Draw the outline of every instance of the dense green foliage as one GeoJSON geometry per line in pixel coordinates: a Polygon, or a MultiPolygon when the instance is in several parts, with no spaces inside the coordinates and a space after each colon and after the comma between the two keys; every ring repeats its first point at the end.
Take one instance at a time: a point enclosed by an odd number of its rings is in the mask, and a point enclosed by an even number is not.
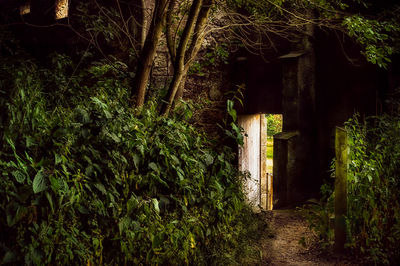
{"type": "Polygon", "coordinates": [[[383,20],[384,14],[379,19],[368,19],[362,16],[358,15],[349,16],[344,19],[343,24],[347,29],[350,36],[353,38],[364,47],[362,54],[363,53],[368,61],[381,67],[386,68],[391,61],[390,57],[392,54],[399,53],[400,49],[399,47],[400,27],[399,18],[397,13],[393,13],[397,15],[390,16],[387,20],[383,20]]]}
{"type": "Polygon", "coordinates": [[[276,134],[281,132],[282,130],[282,115],[276,114],[268,114],[267,116],[266,114],[267,126],[267,136],[270,137],[271,137],[276,134]]]}
{"type": "Polygon", "coordinates": [[[117,62],[110,64],[82,59],[80,68],[66,56],[55,54],[51,56],[47,67],[22,54],[14,54],[9,57],[3,57],[0,62],[2,114],[1,127],[2,133],[0,159],[0,261],[31,264],[141,264],[205,264],[238,261],[239,235],[244,233],[244,217],[249,222],[248,209],[244,203],[239,174],[233,164],[234,154],[229,148],[215,145],[185,120],[190,117],[191,109],[184,106],[169,118],[157,116],[156,104],[152,101],[139,112],[129,108],[123,63],[117,62]]]}
{"type": "Polygon", "coordinates": [[[350,161],[348,181],[349,199],[348,214],[349,238],[352,244],[371,257],[377,263],[399,262],[400,256],[400,202],[398,197],[400,193],[400,121],[399,117],[384,116],[367,119],[364,123],[360,123],[356,117],[348,122],[347,126],[350,137],[350,161]]]}
{"type": "MultiPolygon", "coordinates": [[[[398,197],[400,193],[400,120],[398,116],[383,115],[378,117],[370,117],[361,123],[356,115],[345,124],[349,134],[349,146],[350,150],[348,180],[348,203],[347,228],[348,246],[357,250],[375,263],[382,264],[390,264],[400,261],[400,202],[398,197]]],[[[320,204],[315,205],[311,208],[308,217],[312,225],[320,235],[324,243],[329,243],[333,238],[333,232],[330,225],[334,210],[334,197],[332,193],[332,189],[325,185],[323,191],[325,196],[320,204]]]]}

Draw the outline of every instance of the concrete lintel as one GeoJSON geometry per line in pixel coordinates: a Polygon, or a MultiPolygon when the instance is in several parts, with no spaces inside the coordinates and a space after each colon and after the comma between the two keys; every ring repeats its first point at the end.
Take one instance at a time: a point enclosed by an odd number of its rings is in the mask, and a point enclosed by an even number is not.
{"type": "Polygon", "coordinates": [[[294,137],[299,135],[299,132],[297,131],[284,131],[286,132],[281,132],[277,134],[273,135],[274,139],[284,140],[288,140],[294,137]]]}

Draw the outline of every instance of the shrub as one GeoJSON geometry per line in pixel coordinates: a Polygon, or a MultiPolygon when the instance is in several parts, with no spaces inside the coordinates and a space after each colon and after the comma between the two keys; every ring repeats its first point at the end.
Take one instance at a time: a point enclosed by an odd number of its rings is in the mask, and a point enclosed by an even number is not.
{"type": "MultiPolygon", "coordinates": [[[[347,228],[347,246],[358,252],[375,264],[394,264],[400,260],[400,203],[398,197],[400,190],[400,181],[399,177],[400,169],[400,120],[398,116],[385,115],[367,118],[364,122],[360,122],[357,114],[345,124],[349,135],[349,145],[350,149],[348,179],[348,213],[346,218],[347,228]]],[[[333,232],[331,220],[334,216],[334,197],[332,189],[329,185],[323,185],[323,191],[326,196],[319,202],[303,210],[312,228],[318,233],[323,244],[327,246],[333,243],[333,232]]]]}
{"type": "Polygon", "coordinates": [[[5,134],[1,141],[0,166],[0,259],[2,263],[56,264],[208,264],[227,254],[232,258],[237,252],[238,236],[245,230],[242,220],[248,213],[248,209],[244,203],[239,174],[233,164],[235,154],[227,147],[219,147],[186,121],[190,114],[190,108],[184,106],[169,118],[157,116],[156,102],[152,101],[139,112],[129,108],[123,63],[111,66],[104,62],[89,63],[86,70],[76,72],[77,67],[67,56],[53,55],[51,67],[43,68],[31,59],[21,60],[2,59],[1,73],[9,82],[2,83],[2,100],[6,105],[6,114],[0,125],[5,134]]]}

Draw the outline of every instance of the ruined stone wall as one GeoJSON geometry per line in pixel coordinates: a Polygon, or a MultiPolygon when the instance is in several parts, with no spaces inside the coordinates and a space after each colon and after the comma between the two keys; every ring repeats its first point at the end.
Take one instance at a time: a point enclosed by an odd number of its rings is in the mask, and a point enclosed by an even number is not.
{"type": "MultiPolygon", "coordinates": [[[[226,102],[229,97],[226,93],[233,88],[229,78],[229,66],[221,62],[214,66],[204,66],[200,74],[195,72],[189,74],[186,81],[182,98],[185,101],[189,101],[199,107],[194,110],[194,114],[192,121],[194,125],[201,128],[210,134],[216,136],[221,133],[218,124],[221,124],[226,117],[226,102]]],[[[159,47],[152,71],[151,87],[157,89],[168,89],[168,85],[172,78],[174,69],[169,59],[169,54],[165,47],[159,47]]],[[[198,59],[201,60],[203,55],[212,48],[205,46],[199,53],[198,59]]]]}

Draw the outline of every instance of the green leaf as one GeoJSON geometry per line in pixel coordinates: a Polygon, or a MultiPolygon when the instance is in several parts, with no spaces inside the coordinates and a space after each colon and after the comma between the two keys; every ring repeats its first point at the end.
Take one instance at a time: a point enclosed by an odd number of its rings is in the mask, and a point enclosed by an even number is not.
{"type": "Polygon", "coordinates": [[[171,155],[171,159],[175,162],[175,164],[179,165],[180,163],[179,159],[174,155],[171,155]]]}
{"type": "Polygon", "coordinates": [[[107,108],[107,105],[101,101],[101,100],[96,97],[90,97],[90,98],[92,101],[94,103],[103,109],[107,108]]]}
{"type": "Polygon", "coordinates": [[[110,133],[109,135],[113,140],[115,143],[119,143],[120,142],[120,138],[115,134],[114,133],[110,133]]]}
{"type": "Polygon", "coordinates": [[[15,152],[15,146],[13,142],[10,138],[6,137],[6,141],[11,147],[14,152],[15,152]]]}
{"type": "Polygon", "coordinates": [[[44,174],[44,170],[42,167],[37,173],[34,178],[32,186],[33,190],[35,194],[43,191],[47,189],[47,186],[44,174]]]}
{"type": "Polygon", "coordinates": [[[155,197],[154,199],[153,197],[152,202],[154,206],[154,208],[158,214],[160,212],[159,205],[159,203],[157,199],[155,197]]]}
{"type": "Polygon", "coordinates": [[[227,100],[227,111],[230,112],[233,108],[233,107],[234,104],[232,100],[227,100]]]}
{"type": "Polygon", "coordinates": [[[236,121],[237,119],[237,114],[236,110],[233,109],[229,111],[230,116],[232,117],[233,121],[236,121]]]}
{"type": "Polygon", "coordinates": [[[129,215],[132,211],[132,210],[136,209],[139,204],[138,200],[137,199],[137,198],[132,195],[130,199],[127,202],[127,214],[129,215]]]}
{"type": "Polygon", "coordinates": [[[140,161],[140,159],[138,155],[136,154],[135,154],[132,156],[135,168],[138,169],[140,161]]]}
{"type": "Polygon", "coordinates": [[[26,177],[25,173],[23,173],[23,172],[19,170],[14,170],[16,171],[12,171],[11,173],[14,177],[18,183],[22,183],[24,182],[26,177]]]}
{"type": "Polygon", "coordinates": [[[151,173],[150,177],[151,176],[156,180],[168,188],[169,188],[168,182],[167,184],[162,178],[161,180],[161,177],[157,174],[151,173]]]}
{"type": "Polygon", "coordinates": [[[51,212],[54,213],[54,205],[52,197],[50,193],[46,192],[45,194],[47,199],[48,199],[49,204],[51,209],[51,212]]]}
{"type": "Polygon", "coordinates": [[[155,171],[158,172],[159,170],[158,166],[156,166],[158,165],[153,162],[152,162],[150,163],[149,164],[149,168],[150,168],[155,171]]]}
{"type": "Polygon", "coordinates": [[[104,113],[107,119],[111,119],[112,118],[112,114],[107,110],[104,110],[104,113]]]}
{"type": "Polygon", "coordinates": [[[122,234],[122,232],[127,230],[128,228],[129,230],[129,225],[130,225],[132,220],[130,219],[132,218],[125,216],[127,217],[123,217],[118,224],[120,234],[122,234]]]}
{"type": "Polygon", "coordinates": [[[185,175],[183,170],[179,167],[177,167],[176,171],[177,169],[177,174],[179,178],[180,181],[183,181],[185,179],[185,175]]]}
{"type": "Polygon", "coordinates": [[[56,165],[62,162],[62,156],[58,154],[54,154],[55,158],[55,163],[56,165]]]}
{"type": "Polygon", "coordinates": [[[106,190],[103,184],[99,183],[98,183],[94,185],[96,186],[95,187],[101,192],[105,195],[107,194],[106,190]]]}
{"type": "Polygon", "coordinates": [[[143,157],[144,155],[145,147],[142,145],[138,145],[137,148],[140,152],[143,157]]]}

